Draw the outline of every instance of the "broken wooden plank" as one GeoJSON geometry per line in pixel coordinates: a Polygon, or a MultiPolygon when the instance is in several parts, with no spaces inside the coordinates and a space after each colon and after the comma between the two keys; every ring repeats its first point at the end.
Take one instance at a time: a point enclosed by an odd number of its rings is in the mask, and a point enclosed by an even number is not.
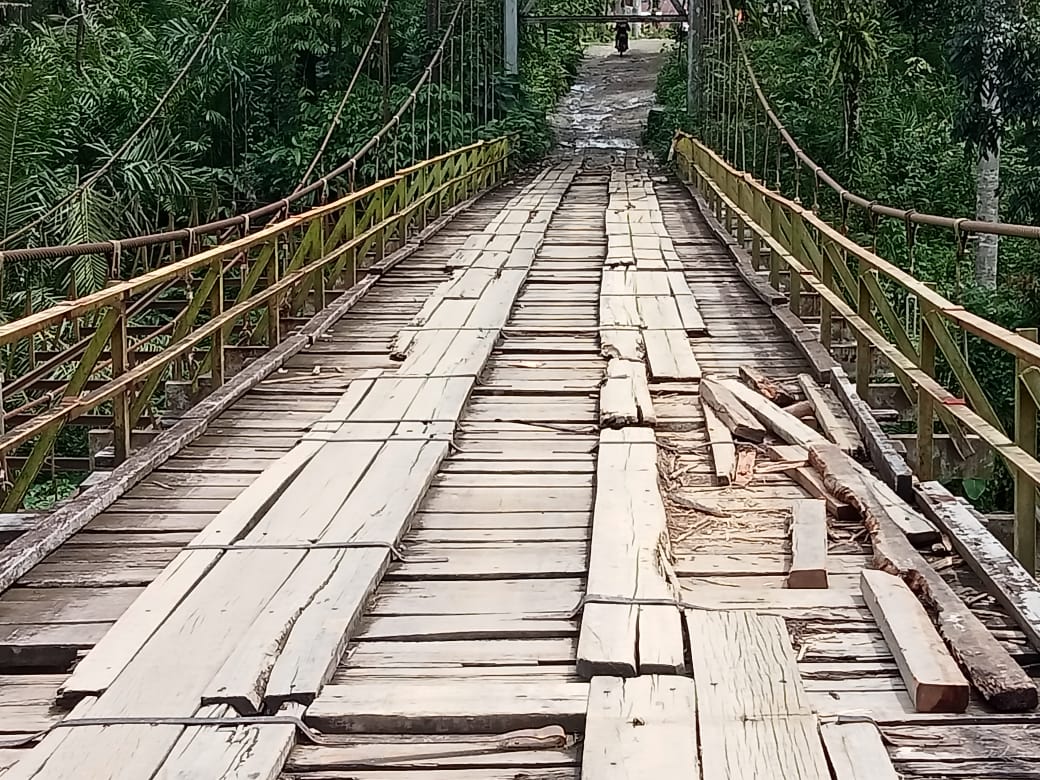
{"type": "Polygon", "coordinates": [[[636,678],[594,677],[589,686],[588,712],[582,748],[581,777],[587,780],[608,780],[631,776],[631,769],[637,767],[641,776],[664,780],[683,780],[698,776],[697,720],[694,681],[686,677],[645,675],[636,678]]]}
{"type": "Polygon", "coordinates": [[[884,636],[918,712],[965,712],[969,701],[969,685],[950,655],[920,602],[900,578],[879,570],[863,570],[861,574],[861,593],[884,636]]]}
{"type": "Polygon", "coordinates": [[[736,380],[726,380],[723,385],[767,428],[789,444],[805,446],[814,441],[827,441],[824,437],[762,395],[736,380]]]}
{"type": "Polygon", "coordinates": [[[608,362],[606,377],[600,392],[600,405],[599,414],[601,427],[621,427],[641,424],[654,425],[656,419],[647,381],[645,364],[640,361],[630,361],[613,359],[608,362]]]}
{"type": "Polygon", "coordinates": [[[1035,649],[1040,650],[1040,586],[1011,553],[988,530],[971,507],[963,503],[937,482],[926,482],[918,486],[919,504],[931,520],[935,522],[948,537],[957,552],[986,586],[986,590],[997,600],[1019,626],[1035,649]]]}
{"type": "Polygon", "coordinates": [[[830,442],[810,446],[810,461],[823,477],[828,490],[857,508],[872,537],[875,564],[878,568],[901,577],[914,592],[933,610],[938,630],[954,657],[964,670],[972,683],[995,709],[1003,711],[1024,711],[1037,707],[1038,695],[1035,684],[945,581],[913,547],[895,523],[888,509],[865,484],[851,459],[830,442]]]}
{"type": "Polygon", "coordinates": [[[701,370],[690,345],[689,340],[684,332],[673,330],[654,330],[646,329],[642,334],[650,374],[654,381],[683,381],[700,380],[701,370]]]}
{"type": "Polygon", "coordinates": [[[824,434],[844,452],[856,458],[861,458],[864,454],[863,442],[853,423],[846,418],[837,414],[835,408],[839,403],[824,388],[820,388],[809,374],[799,374],[798,380],[807,400],[810,404],[824,434]]]}
{"type": "Polygon", "coordinates": [[[781,407],[786,407],[799,401],[781,385],[750,366],[740,366],[739,371],[740,380],[748,387],[781,407]]]}
{"type": "Polygon", "coordinates": [[[829,515],[842,522],[857,520],[859,516],[855,508],[829,493],[824,485],[823,480],[815,470],[808,466],[800,466],[795,468],[788,469],[785,473],[811,496],[824,501],[829,515]]]}
{"type": "Polygon", "coordinates": [[[621,359],[629,361],[643,361],[645,350],[642,335],[639,329],[600,328],[599,334],[600,342],[600,352],[604,357],[621,359]]]}
{"type": "MultiPolygon", "coordinates": [[[[277,780],[281,772],[281,768],[296,742],[296,727],[293,723],[277,722],[268,725],[254,723],[236,728],[221,728],[200,725],[186,728],[166,759],[154,776],[154,780],[186,780],[205,777],[214,780],[277,780]]],[[[200,717],[221,718],[233,716],[231,708],[226,705],[212,705],[202,708],[196,715],[200,717]]],[[[299,717],[303,716],[303,706],[293,705],[278,715],[299,717]]]]}
{"type": "Polygon", "coordinates": [[[821,725],[820,731],[828,757],[833,768],[835,780],[901,780],[894,768],[877,726],[869,721],[855,723],[829,723],[821,725]]]}
{"type": "Polygon", "coordinates": [[[726,386],[716,379],[706,377],[702,379],[700,387],[703,400],[711,407],[736,437],[757,443],[763,442],[767,434],[766,429],[726,386]]]}
{"type": "Polygon", "coordinates": [[[719,611],[714,607],[704,610],[686,610],[685,617],[691,642],[692,671],[696,689],[702,772],[705,778],[726,778],[730,780],[760,780],[767,777],[788,780],[829,780],[830,776],[810,699],[803,687],[785,623],[781,618],[744,611],[719,611]]]}
{"type": "Polygon", "coordinates": [[[755,473],[755,465],[757,457],[756,450],[750,447],[744,447],[739,450],[733,472],[731,483],[739,487],[747,487],[753,481],[755,473]]]}
{"type": "MultiPolygon", "coordinates": [[[[657,448],[653,430],[630,428],[601,431],[597,462],[597,475],[587,587],[587,596],[634,598],[674,598],[664,573],[666,518],[657,480],[657,448]]],[[[682,669],[685,660],[678,612],[671,607],[589,603],[584,606],[577,653],[577,672],[584,677],[605,673],[623,676],[647,673],[675,672],[682,669]]]]}
{"type": "Polygon", "coordinates": [[[583,682],[532,681],[527,682],[475,680],[462,682],[450,679],[443,681],[399,681],[395,684],[354,680],[349,683],[327,685],[308,710],[305,719],[309,725],[325,733],[418,734],[462,733],[475,734],[496,734],[520,729],[541,728],[549,724],[562,726],[569,732],[584,732],[589,696],[589,683],[583,682]]]}
{"type": "Polygon", "coordinates": [[[827,526],[825,502],[817,499],[793,501],[791,527],[792,561],[787,580],[787,587],[811,589],[828,588],[827,565],[827,526]]]}
{"type": "Polygon", "coordinates": [[[702,398],[702,408],[705,420],[706,429],[711,451],[715,476],[719,485],[728,485],[736,466],[736,450],[730,430],[721,421],[708,403],[702,398]]]}

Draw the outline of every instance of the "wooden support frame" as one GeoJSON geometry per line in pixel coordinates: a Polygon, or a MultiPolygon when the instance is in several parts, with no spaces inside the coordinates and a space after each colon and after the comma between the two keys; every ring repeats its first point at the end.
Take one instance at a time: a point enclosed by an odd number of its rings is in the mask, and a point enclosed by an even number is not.
{"type": "Polygon", "coordinates": [[[113,402],[115,424],[129,431],[150,407],[157,388],[171,370],[179,371],[188,357],[198,362],[198,375],[209,371],[217,387],[223,380],[223,350],[238,327],[247,327],[273,350],[282,340],[280,316],[288,301],[293,311],[315,291],[320,305],[326,289],[348,269],[354,281],[359,263],[372,250],[385,251],[387,238],[405,242],[408,224],[424,210],[442,213],[458,203],[460,196],[500,182],[508,168],[511,152],[509,137],[482,141],[406,168],[389,178],[299,215],[287,217],[219,245],[205,248],[161,268],[0,326],[0,347],[32,343],[58,329],[91,326],[98,320],[102,323],[81,352],[74,350],[41,380],[61,371],[72,375],[62,394],[54,394],[55,403],[0,435],[0,459],[30,446],[29,454],[3,499],[3,506],[19,507],[61,430],[68,423],[113,402]],[[132,366],[133,347],[127,339],[133,301],[174,284],[186,287],[185,306],[161,331],[170,335],[165,348],[132,366]],[[228,307],[224,297],[226,275],[234,266],[242,269],[234,302],[228,307]],[[418,179],[430,185],[424,190],[406,186],[424,170],[434,174],[418,179]],[[102,385],[84,394],[87,384],[101,378],[102,385]],[[98,373],[111,365],[111,380],[98,373]],[[326,237],[325,223],[332,219],[335,224],[326,237]],[[214,358],[215,344],[222,352],[214,358]],[[360,221],[358,204],[364,204],[360,221]]]}
{"type": "Polygon", "coordinates": [[[861,246],[818,217],[815,213],[765,186],[748,173],[738,171],[705,145],[680,131],[673,142],[674,155],[683,176],[715,205],[716,213],[732,213],[743,230],[749,230],[770,250],[769,282],[777,290],[786,277],[789,304],[795,315],[806,292],[815,293],[821,300],[821,343],[830,348],[833,319],[844,320],[858,345],[855,382],[858,394],[867,401],[874,354],[888,364],[905,393],[918,404],[918,451],[922,476],[931,477],[935,417],[944,424],[963,455],[970,454],[969,433],[1002,458],[1016,479],[1016,519],[1017,557],[1030,571],[1035,570],[1035,510],[1040,471],[1036,445],[1036,416],[1040,391],[1040,346],[1024,332],[1013,333],[956,305],[875,252],[861,246]],[[957,346],[961,334],[971,334],[1015,359],[1015,432],[1006,434],[969,363],[957,346]],[[890,299],[889,289],[896,289],[916,300],[921,317],[922,344],[916,348],[890,299]],[[936,377],[935,362],[941,355],[964,399],[942,385],[936,377]]]}

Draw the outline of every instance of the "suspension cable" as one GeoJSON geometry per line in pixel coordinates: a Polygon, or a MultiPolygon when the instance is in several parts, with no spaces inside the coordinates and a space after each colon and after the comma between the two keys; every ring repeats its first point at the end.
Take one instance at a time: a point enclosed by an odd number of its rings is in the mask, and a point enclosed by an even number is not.
{"type": "MultiPolygon", "coordinates": [[[[247,212],[193,227],[125,238],[119,242],[124,250],[132,249],[212,234],[232,228],[254,224],[258,226],[261,220],[282,214],[293,203],[322,190],[330,181],[346,174],[353,175],[361,158],[380,144],[383,138],[397,125],[404,114],[416,100],[421,89],[429,81],[434,68],[441,61],[463,6],[463,0],[459,0],[438,46],[417,83],[390,119],[363,147],[348,160],[316,181],[298,190],[291,195],[247,212]]],[[[113,247],[112,240],[87,243],[0,251],[0,261],[18,261],[62,258],[95,254],[111,254],[113,247]]]]}
{"type": "Polygon", "coordinates": [[[803,151],[773,110],[761,87],[753,68],[730,0],[724,0],[727,11],[727,21],[733,32],[739,57],[747,73],[758,101],[769,120],[776,128],[780,141],[789,148],[797,161],[805,165],[817,179],[825,184],[838,195],[839,201],[849,203],[863,209],[874,217],[885,216],[914,224],[934,226],[953,230],[959,226],[960,231],[977,234],[986,234],[1040,239],[1040,226],[1013,223],[995,222],[948,217],[910,210],[906,210],[878,203],[851,192],[844,187],[803,151]]]}
{"type": "Polygon", "coordinates": [[[324,153],[341,118],[344,110],[377,39],[385,17],[389,10],[390,0],[384,0],[380,14],[376,21],[371,35],[354,72],[336,112],[328,128],[324,138],[306,171],[292,194],[295,195],[304,187],[324,153]]]}
{"type": "Polygon", "coordinates": [[[0,237],[0,247],[4,246],[14,239],[24,235],[43,222],[82,193],[112,167],[150,125],[157,116],[173,93],[187,75],[195,62],[208,44],[219,22],[229,7],[231,0],[225,0],[213,19],[197,46],[151,112],[145,119],[103,165],[72,191],[42,215],[6,237],[0,237]]]}

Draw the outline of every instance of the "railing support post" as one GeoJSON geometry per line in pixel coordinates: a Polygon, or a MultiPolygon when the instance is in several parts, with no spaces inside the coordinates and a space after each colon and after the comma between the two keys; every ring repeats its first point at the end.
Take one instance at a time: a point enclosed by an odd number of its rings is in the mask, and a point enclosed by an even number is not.
{"type": "MultiPolygon", "coordinates": [[[[856,384],[857,392],[864,401],[869,403],[869,386],[872,369],[871,360],[870,343],[865,334],[856,329],[856,384]]],[[[864,322],[869,324],[871,320],[871,300],[865,277],[870,271],[863,262],[860,262],[857,295],[857,313],[864,322]]]]}
{"type": "MultiPolygon", "coordinates": [[[[267,338],[269,347],[273,347],[280,343],[280,313],[279,296],[273,296],[268,300],[267,307],[267,338]]],[[[281,260],[280,243],[280,237],[276,236],[272,239],[274,243],[273,251],[266,273],[267,286],[272,287],[279,281],[281,260]]]]}
{"type": "MultiPolygon", "coordinates": [[[[113,429],[114,461],[116,465],[123,463],[129,455],[131,443],[131,417],[130,400],[132,387],[125,387],[113,398],[113,429]]],[[[126,297],[121,297],[115,307],[117,311],[116,322],[112,333],[111,342],[112,376],[117,379],[125,374],[130,366],[126,297]]]]}
{"type": "MultiPolygon", "coordinates": [[[[917,395],[917,457],[916,469],[918,477],[923,481],[933,480],[934,476],[934,402],[931,396],[919,387],[917,395]]],[[[919,301],[920,332],[919,361],[920,368],[934,378],[936,365],[937,342],[927,322],[924,307],[927,305],[919,301]]]]}
{"type": "MultiPolygon", "coordinates": [[[[820,296],[820,339],[821,343],[829,353],[832,347],[833,333],[833,307],[826,297],[820,296]]],[[[821,283],[829,290],[835,290],[834,279],[834,267],[829,253],[825,251],[822,254],[822,270],[821,283]]]]}
{"type": "MultiPolygon", "coordinates": [[[[212,336],[210,355],[211,383],[211,389],[215,389],[223,384],[225,380],[225,363],[224,358],[225,336],[225,329],[221,326],[212,336]]],[[[210,319],[218,319],[224,312],[224,284],[223,263],[222,259],[214,259],[211,265],[211,272],[216,276],[210,295],[210,319]]]]}
{"type": "MultiPolygon", "coordinates": [[[[1030,574],[1036,574],[1036,486],[1029,477],[1012,468],[1015,484],[1014,555],[1030,574]]],[[[1030,365],[1019,358],[1016,362],[1015,399],[1015,442],[1034,460],[1037,455],[1037,433],[1038,411],[1036,400],[1023,384],[1022,373],[1030,365]]],[[[1038,328],[1017,329],[1018,334],[1032,341],[1038,341],[1038,328]]]]}

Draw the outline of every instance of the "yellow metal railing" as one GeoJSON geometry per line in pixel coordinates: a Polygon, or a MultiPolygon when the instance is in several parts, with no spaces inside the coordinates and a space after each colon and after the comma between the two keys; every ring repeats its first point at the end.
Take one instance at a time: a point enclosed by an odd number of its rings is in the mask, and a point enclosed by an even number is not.
{"type": "Polygon", "coordinates": [[[35,379],[20,390],[21,406],[4,414],[7,425],[0,428],[0,459],[4,466],[3,512],[17,510],[50,454],[63,427],[79,421],[111,417],[116,462],[127,458],[133,427],[145,416],[163,379],[173,374],[194,377],[207,373],[213,389],[224,382],[224,347],[237,341],[274,347],[280,342],[282,318],[324,308],[329,287],[352,287],[366,268],[383,260],[388,250],[403,244],[411,233],[463,200],[500,182],[507,172],[511,146],[508,138],[480,142],[407,167],[393,176],[338,199],[126,281],[116,282],[95,294],[68,300],[0,327],[0,348],[7,354],[35,354],[36,344],[65,344],[70,334],[90,333],[83,349],[51,362],[43,384],[33,360],[27,368],[35,379]],[[173,305],[175,312],[157,325],[156,307],[163,302],[173,305]],[[167,293],[180,290],[184,296],[172,302],[167,293]],[[16,453],[20,468],[8,468],[16,453]],[[147,334],[133,342],[132,334],[147,334]]]}
{"type": "Polygon", "coordinates": [[[923,480],[933,479],[935,419],[939,420],[958,444],[969,448],[968,434],[973,434],[1004,461],[1015,480],[1015,554],[1027,569],[1035,573],[1037,487],[1040,483],[1040,463],[1037,459],[1037,421],[1040,404],[1040,349],[1035,328],[1011,332],[954,304],[903,270],[847,237],[813,212],[763,185],[750,174],[735,169],[708,147],[684,133],[676,134],[673,150],[681,175],[701,192],[721,223],[747,245],[756,265],[768,252],[770,284],[787,293],[791,311],[802,317],[806,293],[819,298],[820,341],[830,350],[835,321],[842,321],[856,338],[856,391],[867,400],[872,372],[872,351],[882,357],[909,400],[916,404],[916,474],[923,480]],[[1014,432],[1007,432],[958,344],[966,332],[1007,354],[1015,363],[1014,432]],[[888,291],[897,290],[917,303],[919,337],[911,338],[888,291]],[[963,399],[937,380],[937,357],[941,356],[962,392],[963,399]]]}

